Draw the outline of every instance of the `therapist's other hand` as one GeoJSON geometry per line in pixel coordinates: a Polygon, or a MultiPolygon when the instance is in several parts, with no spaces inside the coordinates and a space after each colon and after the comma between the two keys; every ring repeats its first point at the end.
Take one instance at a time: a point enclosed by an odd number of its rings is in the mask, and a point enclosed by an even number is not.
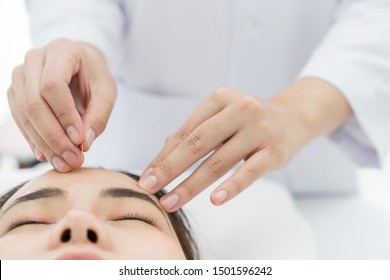
{"type": "Polygon", "coordinates": [[[110,73],[103,55],[94,47],[85,43],[75,42],[67,39],[59,38],[40,48],[31,49],[27,53],[23,64],[15,67],[12,76],[12,83],[8,91],[8,100],[14,120],[27,141],[38,160],[48,160],[58,172],[67,172],[82,165],[84,158],[80,146],[84,151],[88,151],[96,137],[101,134],[106,125],[115,100],[116,88],[114,80],[110,73]]]}
{"type": "Polygon", "coordinates": [[[165,210],[170,212],[175,211],[222,176],[242,160],[246,161],[230,177],[215,189],[211,195],[212,204],[220,205],[231,199],[241,192],[266,172],[277,169],[285,165],[303,145],[308,137],[304,128],[296,116],[281,106],[269,101],[263,101],[231,88],[221,88],[206,98],[198,108],[175,134],[167,139],[165,146],[157,156],[146,169],[139,184],[143,188],[153,193],[165,186],[200,159],[213,151],[192,174],[167,195],[160,200],[165,210]]]}
{"type": "Polygon", "coordinates": [[[195,171],[168,194],[159,200],[166,211],[171,212],[178,209],[222,176],[243,159],[243,164],[228,178],[219,185],[211,194],[211,201],[216,205],[220,205],[232,199],[265,173],[285,166],[302,147],[315,137],[328,133],[338,127],[352,115],[351,107],[340,91],[329,83],[317,78],[306,78],[297,81],[284,89],[269,100],[260,100],[236,90],[228,88],[221,88],[204,100],[199,107],[173,136],[167,139],[166,144],[157,156],[148,166],[142,174],[139,186],[153,193],[164,187],[200,159],[205,158],[195,171]]]}

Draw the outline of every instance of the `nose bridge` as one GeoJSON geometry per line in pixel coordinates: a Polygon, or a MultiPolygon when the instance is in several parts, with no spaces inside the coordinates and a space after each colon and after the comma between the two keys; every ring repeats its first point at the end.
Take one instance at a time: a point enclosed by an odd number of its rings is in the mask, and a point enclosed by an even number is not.
{"type": "Polygon", "coordinates": [[[86,210],[74,209],[76,210],[71,210],[58,222],[51,238],[51,247],[57,247],[62,245],[71,244],[94,244],[103,248],[108,248],[109,244],[108,240],[108,236],[104,227],[101,223],[93,214],[86,210]]]}
{"type": "Polygon", "coordinates": [[[92,225],[96,223],[96,219],[94,215],[87,210],[79,209],[75,209],[69,211],[64,218],[64,223],[68,225],[69,227],[80,228],[87,227],[92,225]]]}
{"type": "Polygon", "coordinates": [[[96,243],[98,238],[97,234],[98,228],[98,223],[95,217],[86,211],[82,210],[71,210],[65,218],[64,225],[65,226],[62,232],[60,237],[62,242],[77,242],[82,243],[87,242],[96,243]],[[95,237],[90,239],[90,237],[94,233],[95,237]]]}

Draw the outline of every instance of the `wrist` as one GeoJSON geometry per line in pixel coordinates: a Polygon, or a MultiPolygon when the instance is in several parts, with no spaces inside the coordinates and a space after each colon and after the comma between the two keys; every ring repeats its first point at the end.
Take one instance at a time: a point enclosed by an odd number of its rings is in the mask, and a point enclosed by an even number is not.
{"type": "Polygon", "coordinates": [[[305,78],[295,82],[277,94],[269,100],[272,103],[277,104],[286,110],[301,126],[309,141],[318,136],[329,133],[338,127],[352,116],[352,110],[348,102],[341,92],[334,86],[327,82],[317,78],[305,78]]]}

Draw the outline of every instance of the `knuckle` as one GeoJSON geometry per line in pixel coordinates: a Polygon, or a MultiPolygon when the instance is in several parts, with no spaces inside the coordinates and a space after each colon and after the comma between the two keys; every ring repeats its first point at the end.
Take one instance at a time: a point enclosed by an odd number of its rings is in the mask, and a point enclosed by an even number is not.
{"type": "Polygon", "coordinates": [[[232,178],[231,181],[232,190],[234,195],[240,194],[243,189],[243,187],[242,183],[237,180],[238,179],[232,178]]]}
{"type": "Polygon", "coordinates": [[[202,138],[196,135],[191,135],[187,137],[184,142],[183,141],[185,147],[194,154],[196,154],[200,152],[202,147],[202,138]]]}
{"type": "Polygon", "coordinates": [[[168,178],[170,178],[172,174],[172,170],[171,166],[167,163],[162,163],[164,164],[159,165],[157,168],[160,173],[164,176],[168,178]]]}
{"type": "Polygon", "coordinates": [[[186,183],[182,185],[181,184],[181,189],[183,193],[186,198],[191,198],[195,196],[194,189],[191,184],[186,183]]]}
{"type": "Polygon", "coordinates": [[[69,39],[62,37],[58,37],[60,38],[56,38],[51,41],[48,45],[50,47],[61,47],[70,43],[73,43],[73,41],[69,39]]]}
{"type": "Polygon", "coordinates": [[[48,96],[54,92],[58,86],[58,82],[52,79],[43,79],[40,86],[40,91],[42,96],[48,96]]]}
{"type": "Polygon", "coordinates": [[[231,88],[224,86],[218,88],[211,94],[211,98],[217,102],[224,98],[225,96],[231,92],[231,88]]]}
{"type": "Polygon", "coordinates": [[[50,147],[48,143],[44,142],[42,144],[38,145],[36,145],[39,151],[43,154],[46,159],[50,159],[55,155],[53,151],[50,147]]]}
{"type": "Polygon", "coordinates": [[[186,130],[182,128],[181,128],[175,133],[175,137],[178,141],[182,141],[184,140],[189,136],[189,132],[186,130]]]}
{"type": "Polygon", "coordinates": [[[163,164],[164,157],[160,156],[156,157],[152,162],[151,164],[152,168],[153,166],[157,166],[161,164],[162,162],[163,164]]]}
{"type": "Polygon", "coordinates": [[[218,87],[215,91],[214,93],[217,95],[220,95],[227,94],[227,93],[232,91],[233,90],[229,87],[225,86],[220,86],[222,87],[218,87]]]}
{"type": "Polygon", "coordinates": [[[29,129],[31,126],[30,120],[26,117],[22,116],[20,119],[21,126],[25,129],[29,129]]]}
{"type": "Polygon", "coordinates": [[[247,95],[247,96],[242,97],[237,103],[237,109],[241,112],[253,113],[254,111],[257,112],[262,110],[262,104],[259,100],[252,96],[247,95]]]}
{"type": "Polygon", "coordinates": [[[284,146],[280,145],[273,145],[269,147],[268,152],[268,156],[269,158],[273,158],[276,165],[279,166],[283,166],[288,163],[290,157],[288,156],[289,154],[284,146]]]}
{"type": "Polygon", "coordinates": [[[10,86],[7,91],[7,97],[10,104],[10,100],[14,98],[14,92],[10,86]]]}
{"type": "Polygon", "coordinates": [[[78,46],[73,46],[68,52],[70,56],[71,57],[76,61],[80,61],[82,56],[82,51],[80,47],[78,46]]]}
{"type": "Polygon", "coordinates": [[[31,60],[35,58],[40,55],[40,50],[37,48],[33,48],[29,50],[28,50],[25,55],[24,60],[26,62],[31,60]]]}
{"type": "Polygon", "coordinates": [[[211,173],[215,174],[219,174],[223,172],[224,166],[223,161],[219,158],[211,158],[206,161],[206,165],[211,172],[211,173]]]}
{"type": "Polygon", "coordinates": [[[61,37],[57,38],[56,38],[49,42],[48,46],[54,46],[63,44],[66,39],[65,39],[61,37]]]}
{"type": "Polygon", "coordinates": [[[284,154],[282,145],[278,144],[274,144],[269,146],[269,154],[275,157],[279,157],[280,155],[284,154]]]}
{"type": "Polygon", "coordinates": [[[47,146],[51,149],[54,150],[58,149],[59,145],[60,147],[61,140],[57,137],[56,137],[51,136],[47,138],[46,141],[47,146]]]}
{"type": "Polygon", "coordinates": [[[253,167],[249,167],[245,169],[246,173],[247,174],[245,174],[247,178],[251,181],[257,180],[261,173],[261,169],[260,167],[256,167],[252,166],[253,167]]]}
{"type": "Polygon", "coordinates": [[[78,59],[82,56],[82,49],[80,45],[76,42],[67,38],[60,37],[53,40],[48,44],[46,48],[49,50],[55,50],[53,51],[60,50],[64,50],[67,57],[78,59]]]}
{"type": "Polygon", "coordinates": [[[12,82],[13,84],[24,75],[23,65],[19,65],[15,67],[14,66],[12,73],[12,82]]]}
{"type": "Polygon", "coordinates": [[[51,158],[52,152],[48,144],[47,143],[43,143],[42,145],[37,148],[44,154],[46,158],[51,158]]]}
{"type": "Polygon", "coordinates": [[[71,107],[65,107],[65,109],[64,107],[60,113],[58,113],[57,117],[60,122],[60,123],[64,123],[66,120],[67,119],[71,116],[73,112],[73,108],[71,107]]]}
{"type": "Polygon", "coordinates": [[[40,110],[41,110],[41,106],[38,102],[34,101],[33,102],[29,102],[26,104],[26,108],[25,111],[28,118],[30,118],[38,114],[39,114],[40,110]]]}

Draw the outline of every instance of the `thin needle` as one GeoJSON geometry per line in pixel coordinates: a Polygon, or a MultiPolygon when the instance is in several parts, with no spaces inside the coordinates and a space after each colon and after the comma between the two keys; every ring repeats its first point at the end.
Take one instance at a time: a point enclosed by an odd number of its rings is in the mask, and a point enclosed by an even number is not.
{"type": "MultiPolygon", "coordinates": [[[[83,151],[84,153],[83,148],[83,141],[80,145],[81,152],[83,157],[83,160],[84,162],[84,158],[83,151]]],[[[83,172],[82,165],[81,167],[81,172],[83,172]]]]}

